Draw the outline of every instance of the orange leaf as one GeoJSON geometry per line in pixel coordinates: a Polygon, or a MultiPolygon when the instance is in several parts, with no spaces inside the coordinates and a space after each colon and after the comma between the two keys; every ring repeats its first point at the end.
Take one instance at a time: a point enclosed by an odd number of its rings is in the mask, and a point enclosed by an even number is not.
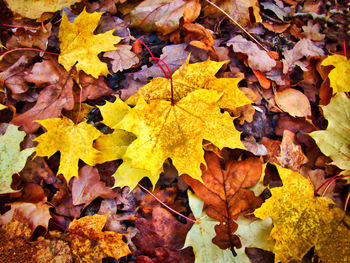
{"type": "Polygon", "coordinates": [[[84,217],[78,220],[74,219],[68,228],[69,234],[65,239],[69,242],[73,255],[77,258],[78,262],[102,262],[102,259],[106,257],[111,257],[118,259],[131,253],[126,243],[122,240],[123,234],[116,233],[111,231],[107,231],[101,232],[106,222],[108,215],[96,215],[84,217]]]}
{"type": "Polygon", "coordinates": [[[262,88],[267,89],[269,89],[271,85],[271,81],[264,76],[260,71],[252,69],[253,72],[258,79],[259,82],[262,87],[262,88]]]}

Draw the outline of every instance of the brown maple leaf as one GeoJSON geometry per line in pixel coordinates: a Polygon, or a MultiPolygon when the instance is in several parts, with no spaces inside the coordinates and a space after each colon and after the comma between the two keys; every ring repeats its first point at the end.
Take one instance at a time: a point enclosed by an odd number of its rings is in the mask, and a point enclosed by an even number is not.
{"type": "Polygon", "coordinates": [[[67,110],[72,110],[74,106],[74,100],[72,91],[73,81],[70,77],[68,80],[68,73],[58,63],[54,58],[49,57],[49,59],[35,64],[30,74],[26,77],[27,81],[30,81],[40,86],[45,84],[46,87],[41,91],[36,104],[29,110],[21,114],[16,114],[11,123],[19,126],[23,126],[24,131],[27,133],[34,133],[41,125],[34,120],[41,120],[51,118],[59,117],[63,108],[67,110]],[[43,73],[50,71],[50,74],[41,74],[43,73]]]}
{"type": "Polygon", "coordinates": [[[204,200],[204,209],[209,216],[221,222],[215,228],[217,235],[212,241],[223,249],[238,247],[241,245],[238,237],[233,234],[236,230],[238,226],[232,221],[237,219],[239,216],[246,215],[252,212],[263,203],[261,198],[254,195],[254,192],[244,188],[252,187],[258,182],[262,172],[262,160],[254,156],[242,161],[237,161],[233,160],[225,162],[225,169],[221,169],[220,160],[214,153],[208,152],[204,156],[207,164],[207,169],[202,165],[202,179],[204,184],[184,174],[184,181],[190,185],[198,197],[204,200]]]}
{"type": "Polygon", "coordinates": [[[105,183],[100,181],[100,177],[97,168],[86,165],[79,171],[79,177],[73,179],[72,189],[72,193],[73,205],[78,205],[85,204],[85,207],[91,203],[94,199],[98,197],[107,198],[116,198],[116,193],[112,189],[105,186],[105,183]]]}

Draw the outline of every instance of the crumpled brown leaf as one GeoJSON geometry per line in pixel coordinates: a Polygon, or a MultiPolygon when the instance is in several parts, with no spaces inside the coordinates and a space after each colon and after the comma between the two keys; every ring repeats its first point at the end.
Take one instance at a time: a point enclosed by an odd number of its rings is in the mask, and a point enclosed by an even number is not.
{"type": "Polygon", "coordinates": [[[178,221],[165,209],[161,207],[154,207],[151,219],[140,218],[135,221],[136,226],[140,231],[133,240],[138,249],[136,253],[137,258],[137,262],[159,262],[170,263],[174,262],[183,263],[192,263],[194,260],[194,256],[191,248],[181,249],[183,247],[187,233],[193,224],[188,222],[184,224],[178,221]]]}
{"type": "Polygon", "coordinates": [[[293,48],[289,50],[284,50],[283,55],[284,55],[283,64],[283,73],[286,74],[296,66],[298,65],[302,70],[307,71],[306,67],[308,66],[308,62],[303,61],[299,61],[305,57],[307,58],[317,56],[322,56],[324,55],[324,51],[320,48],[315,45],[310,39],[304,38],[303,38],[295,44],[293,48]]]}
{"type": "Polygon", "coordinates": [[[111,63],[112,65],[112,71],[115,73],[119,71],[123,71],[123,70],[131,68],[135,64],[139,63],[139,59],[136,55],[136,54],[131,51],[131,46],[129,45],[117,45],[116,50],[110,51],[105,52],[103,56],[112,59],[111,63]]]}
{"type": "Polygon", "coordinates": [[[74,100],[72,90],[73,82],[70,77],[67,81],[68,73],[57,62],[56,60],[51,57],[49,59],[35,64],[27,79],[32,81],[40,86],[45,82],[41,80],[41,76],[45,81],[49,79],[45,86],[46,86],[40,93],[37,103],[29,110],[21,114],[16,114],[11,123],[19,126],[23,126],[24,131],[27,133],[35,132],[41,125],[34,120],[43,120],[43,119],[59,117],[63,108],[68,110],[72,110],[74,106],[74,100]],[[47,72],[47,68],[51,69],[50,73],[50,77],[46,77],[42,72],[47,72]]]}
{"type": "Polygon", "coordinates": [[[94,199],[98,197],[107,198],[112,198],[116,197],[116,193],[110,188],[105,186],[104,182],[100,181],[100,177],[97,168],[86,165],[79,171],[79,177],[73,179],[72,190],[72,195],[73,205],[79,205],[84,204],[85,207],[91,203],[94,199]]]}
{"type": "Polygon", "coordinates": [[[230,39],[226,44],[228,46],[232,46],[234,52],[246,54],[248,57],[248,65],[253,69],[263,72],[267,72],[271,70],[276,66],[276,61],[269,56],[267,52],[259,48],[258,45],[251,41],[249,41],[244,38],[240,35],[236,35],[236,36],[230,39]]]}
{"type": "Polygon", "coordinates": [[[183,19],[184,22],[191,22],[195,20],[199,15],[201,8],[201,6],[198,0],[145,0],[135,8],[131,11],[131,26],[139,28],[146,32],[156,31],[164,35],[168,34],[174,31],[179,27],[180,19],[183,19]]]}
{"type": "MultiPolygon", "coordinates": [[[[112,94],[113,90],[108,87],[105,80],[103,76],[101,76],[96,79],[82,71],[80,71],[79,74],[79,84],[82,89],[81,100],[81,101],[85,101],[87,99],[91,99],[91,100],[95,99],[112,94]]],[[[75,101],[80,101],[80,94],[79,92],[75,95],[78,95],[79,93],[79,97],[75,98],[75,101]]]]}
{"type": "Polygon", "coordinates": [[[232,220],[236,220],[240,216],[248,214],[253,211],[262,204],[261,198],[255,196],[253,191],[245,189],[254,186],[259,180],[262,173],[262,159],[256,157],[252,157],[242,161],[238,161],[232,160],[225,163],[225,170],[221,169],[220,160],[214,153],[208,152],[204,156],[207,164],[207,169],[202,165],[202,179],[204,184],[186,175],[183,176],[186,183],[190,185],[198,197],[204,200],[204,209],[209,216],[221,222],[215,229],[217,235],[212,241],[223,249],[240,247],[240,242],[238,237],[234,233],[237,228],[237,224],[232,220]]]}

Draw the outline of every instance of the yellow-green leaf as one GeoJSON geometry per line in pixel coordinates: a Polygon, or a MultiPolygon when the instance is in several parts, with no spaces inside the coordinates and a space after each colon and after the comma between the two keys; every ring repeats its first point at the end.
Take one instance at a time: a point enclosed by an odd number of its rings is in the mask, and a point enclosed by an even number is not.
{"type": "MultiPolygon", "coordinates": [[[[218,107],[233,110],[237,107],[252,103],[238,87],[238,83],[243,79],[239,78],[216,78],[215,75],[227,61],[221,62],[216,62],[209,59],[204,62],[189,64],[189,56],[187,60],[172,76],[173,80],[174,100],[179,101],[190,93],[195,90],[202,89],[215,90],[220,93],[223,93],[222,97],[218,100],[218,107]]],[[[150,80],[150,83],[139,89],[138,94],[126,102],[136,102],[137,97],[141,95],[146,101],[160,99],[170,101],[171,99],[171,89],[170,80],[160,77],[150,80]]]]}
{"type": "Polygon", "coordinates": [[[331,70],[328,76],[330,80],[330,85],[333,89],[333,93],[342,92],[349,92],[350,90],[350,77],[349,79],[350,71],[350,60],[348,60],[345,56],[339,55],[333,55],[328,57],[322,61],[321,65],[325,66],[329,66],[331,65],[335,67],[335,68],[331,70]]]}
{"type": "Polygon", "coordinates": [[[270,189],[272,196],[258,209],[254,213],[256,217],[263,219],[271,217],[273,221],[274,227],[271,232],[270,236],[277,241],[273,251],[275,254],[275,262],[289,262],[293,260],[297,260],[301,261],[303,257],[312,247],[316,247],[315,252],[320,258],[322,262],[347,262],[350,258],[350,246],[348,246],[350,240],[349,229],[343,234],[346,236],[339,239],[332,239],[337,236],[336,232],[343,223],[345,212],[338,208],[332,208],[333,203],[330,199],[323,197],[315,197],[313,186],[310,181],[304,178],[297,172],[277,166],[279,174],[282,180],[283,186],[270,189]],[[330,259],[323,256],[329,251],[333,249],[337,243],[337,252],[334,258],[330,259]],[[344,261],[338,261],[340,260],[347,259],[344,261]]]}
{"type": "Polygon", "coordinates": [[[345,93],[337,93],[331,100],[331,102],[326,106],[322,106],[324,116],[328,121],[328,126],[326,130],[317,131],[310,133],[311,137],[315,140],[318,146],[323,153],[333,159],[333,164],[337,165],[341,169],[350,170],[350,100],[345,93]]]}
{"type": "Polygon", "coordinates": [[[12,175],[21,171],[24,167],[26,163],[28,157],[34,152],[35,148],[30,148],[20,151],[20,144],[25,137],[26,133],[22,131],[19,131],[17,126],[10,124],[7,128],[6,133],[0,137],[0,153],[1,151],[0,160],[0,194],[15,192],[18,191],[11,188],[12,179],[12,175]]]}
{"type": "Polygon", "coordinates": [[[99,153],[98,149],[93,148],[93,141],[103,134],[93,126],[84,121],[76,125],[69,119],[65,117],[61,118],[55,118],[38,121],[47,131],[47,132],[41,135],[34,140],[38,142],[36,149],[36,154],[39,156],[51,156],[59,150],[61,154],[60,163],[58,174],[62,173],[68,182],[73,176],[78,177],[78,163],[80,158],[82,160],[87,164],[91,166],[95,165],[97,156],[99,153]]]}
{"type": "Polygon", "coordinates": [[[221,222],[216,221],[213,219],[209,218],[203,210],[204,202],[199,198],[195,195],[188,191],[189,204],[196,220],[196,222],[187,234],[185,243],[184,248],[192,245],[195,256],[195,263],[222,263],[235,262],[232,252],[229,249],[223,250],[213,243],[212,240],[216,235],[215,228],[213,228],[221,222]]]}
{"type": "Polygon", "coordinates": [[[171,101],[159,100],[153,100],[148,103],[140,96],[137,104],[124,118],[116,127],[134,133],[138,138],[130,144],[126,152],[125,157],[131,159],[131,167],[149,170],[154,178],[154,182],[159,175],[159,171],[162,167],[164,162],[167,158],[171,158],[180,175],[185,173],[196,179],[201,181],[201,173],[200,164],[205,163],[204,158],[204,152],[202,146],[203,139],[208,140],[221,149],[224,147],[237,148],[243,148],[240,138],[240,133],[235,128],[233,124],[233,119],[227,112],[221,113],[217,103],[222,96],[215,91],[203,89],[194,91],[172,105],[171,101]]]}
{"type": "Polygon", "coordinates": [[[97,26],[102,14],[95,12],[91,14],[87,13],[84,9],[80,15],[74,20],[74,23],[70,23],[64,12],[63,13],[61,24],[59,30],[59,37],[61,53],[58,62],[63,65],[68,72],[77,61],[76,67],[79,72],[81,70],[90,75],[97,79],[100,75],[106,75],[109,73],[108,68],[106,63],[101,62],[97,56],[100,52],[113,50],[115,49],[114,44],[120,43],[121,38],[113,35],[113,30],[100,34],[95,35],[93,33],[97,26]]]}

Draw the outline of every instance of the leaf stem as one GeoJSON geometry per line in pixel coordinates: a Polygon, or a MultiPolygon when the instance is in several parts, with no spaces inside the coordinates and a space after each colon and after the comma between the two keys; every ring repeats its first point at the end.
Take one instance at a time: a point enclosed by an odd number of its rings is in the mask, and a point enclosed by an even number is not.
{"type": "Polygon", "coordinates": [[[171,88],[171,104],[174,105],[174,97],[173,82],[172,75],[170,70],[168,66],[162,59],[158,58],[155,57],[149,48],[144,42],[139,39],[134,39],[135,41],[139,41],[147,50],[151,56],[151,59],[155,61],[158,66],[162,71],[166,78],[170,80],[171,88]],[[164,64],[168,71],[169,75],[168,75],[164,69],[158,62],[159,61],[160,61],[164,64]]]}
{"type": "Polygon", "coordinates": [[[23,47],[25,48],[17,48],[10,50],[7,51],[0,55],[0,61],[2,60],[4,56],[12,52],[17,51],[23,50],[36,51],[43,52],[47,54],[55,55],[59,56],[60,54],[52,52],[50,52],[43,50],[35,48],[23,47]]]}
{"type": "Polygon", "coordinates": [[[151,192],[147,189],[141,185],[139,184],[137,185],[148,193],[154,198],[161,204],[174,213],[182,217],[191,222],[196,223],[196,221],[190,218],[183,215],[170,207],[164,203],[151,192]]]}
{"type": "Polygon", "coordinates": [[[16,28],[23,28],[27,30],[38,30],[38,27],[32,27],[24,26],[16,25],[2,24],[2,26],[16,28]]]}
{"type": "Polygon", "coordinates": [[[235,20],[226,12],[221,8],[212,2],[208,0],[206,0],[208,3],[212,5],[219,10],[224,14],[236,25],[244,32],[254,41],[267,52],[269,52],[269,50],[268,50],[255,38],[242,26],[235,20]]]}

